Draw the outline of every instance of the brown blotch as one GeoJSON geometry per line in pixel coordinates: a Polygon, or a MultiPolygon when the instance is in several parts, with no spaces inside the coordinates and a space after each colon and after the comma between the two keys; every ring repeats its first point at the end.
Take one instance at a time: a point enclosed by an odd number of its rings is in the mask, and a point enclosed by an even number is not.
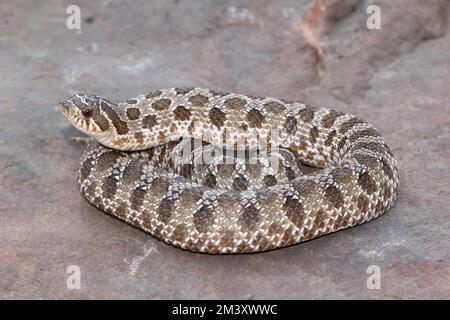
{"type": "Polygon", "coordinates": [[[327,146],[330,146],[332,143],[337,134],[336,130],[332,130],[328,135],[324,143],[326,147],[327,146]]]}
{"type": "Polygon", "coordinates": [[[228,144],[228,140],[230,136],[229,132],[225,126],[222,131],[222,144],[226,146],[228,144]]]}
{"type": "MultiPolygon", "coordinates": [[[[378,155],[364,154],[356,154],[352,155],[354,159],[356,159],[359,163],[371,168],[375,167],[379,164],[378,159],[380,155],[384,156],[388,154],[391,154],[389,149],[387,145],[383,143],[377,142],[371,142],[367,143],[367,142],[360,141],[349,146],[349,148],[345,152],[350,152],[356,151],[361,149],[365,149],[373,151],[379,154],[378,155]]],[[[355,136],[353,134],[352,138],[355,136]]]]}
{"type": "Polygon", "coordinates": [[[125,101],[127,104],[131,104],[132,105],[137,103],[138,101],[135,99],[129,99],[125,101]]]}
{"type": "Polygon", "coordinates": [[[153,102],[151,106],[152,106],[154,110],[159,111],[167,110],[170,106],[171,104],[171,100],[166,98],[162,98],[164,99],[155,100],[157,101],[153,102]]]}
{"type": "Polygon", "coordinates": [[[319,209],[316,214],[314,218],[314,222],[313,223],[315,227],[312,231],[310,235],[310,237],[314,236],[314,231],[316,231],[318,229],[324,229],[326,225],[326,219],[328,216],[326,212],[322,209],[319,209]]]}
{"type": "Polygon", "coordinates": [[[102,192],[103,197],[107,199],[111,199],[115,194],[117,190],[118,181],[115,177],[114,175],[110,175],[104,179],[102,187],[103,187],[103,194],[102,192]]]}
{"type": "Polygon", "coordinates": [[[247,121],[249,122],[249,126],[252,128],[261,128],[262,125],[265,121],[265,117],[260,111],[256,109],[253,109],[249,111],[247,115],[247,121]]]}
{"type": "Polygon", "coordinates": [[[376,158],[370,155],[355,154],[353,157],[362,165],[366,166],[369,169],[376,169],[379,164],[376,158]]]}
{"type": "Polygon", "coordinates": [[[99,126],[102,131],[104,131],[108,130],[110,126],[109,123],[109,122],[106,117],[103,116],[100,112],[96,112],[93,118],[94,122],[99,126]]]}
{"type": "Polygon", "coordinates": [[[194,118],[193,118],[188,127],[188,132],[192,135],[194,131],[196,123],[196,119],[194,118]]]}
{"type": "Polygon", "coordinates": [[[137,180],[138,181],[139,181],[142,174],[142,169],[143,165],[142,163],[138,161],[132,160],[126,166],[123,172],[122,180],[124,184],[128,186],[133,186],[137,180]]]}
{"type": "Polygon", "coordinates": [[[264,108],[269,112],[275,113],[279,113],[285,111],[286,109],[286,108],[283,104],[273,101],[272,101],[264,104],[264,108]]]}
{"type": "Polygon", "coordinates": [[[288,179],[290,181],[296,178],[296,176],[295,172],[292,168],[288,167],[285,167],[285,172],[286,176],[288,179]]]}
{"type": "Polygon", "coordinates": [[[160,204],[157,209],[158,216],[160,221],[164,223],[165,223],[169,222],[170,218],[171,218],[174,206],[175,200],[173,197],[166,197],[161,200],[160,204]]]}
{"type": "Polygon", "coordinates": [[[317,142],[318,134],[319,136],[319,131],[317,127],[315,126],[314,126],[310,129],[310,133],[311,143],[315,144],[317,142]]]}
{"type": "MultiPolygon", "coordinates": [[[[262,175],[261,171],[262,169],[260,164],[258,164],[248,163],[250,158],[250,153],[249,155],[248,150],[246,150],[245,159],[246,159],[245,162],[249,164],[246,164],[246,168],[249,175],[251,177],[256,180],[257,179],[259,179],[262,175]]],[[[271,178],[266,178],[269,179],[271,178]]]]}
{"type": "Polygon", "coordinates": [[[244,123],[244,124],[241,125],[241,129],[245,131],[249,130],[248,129],[248,125],[244,123]]]}
{"type": "Polygon", "coordinates": [[[297,157],[299,157],[300,151],[305,151],[308,147],[308,146],[305,141],[300,141],[297,145],[293,144],[289,146],[289,150],[295,153],[297,157]]]}
{"type": "Polygon", "coordinates": [[[205,233],[214,220],[213,211],[211,207],[204,205],[202,205],[193,215],[193,222],[197,230],[201,233],[205,233]]]}
{"type": "Polygon", "coordinates": [[[357,201],[357,206],[360,212],[362,213],[366,213],[369,205],[369,201],[367,197],[367,196],[360,194],[357,201]]]}
{"type": "Polygon", "coordinates": [[[287,133],[290,134],[291,134],[298,130],[296,129],[298,128],[297,126],[298,122],[296,118],[297,117],[292,116],[288,116],[286,119],[284,126],[286,130],[287,133]]]}
{"type": "Polygon", "coordinates": [[[300,110],[298,114],[303,122],[311,122],[314,117],[315,112],[317,109],[317,108],[309,106],[308,106],[301,110],[300,110]]]}
{"type": "MultiPolygon", "coordinates": [[[[166,156],[170,151],[168,153],[169,144],[159,145],[160,150],[161,151],[157,153],[157,157],[155,157],[155,158],[159,164],[163,164],[166,163],[166,156]]],[[[159,133],[161,133],[160,131],[159,133]]]]}
{"type": "Polygon", "coordinates": [[[328,185],[325,189],[325,197],[333,206],[336,209],[343,206],[343,202],[344,200],[343,196],[341,192],[336,186],[332,185],[328,185]]]}
{"type": "Polygon", "coordinates": [[[146,99],[152,99],[158,97],[162,94],[162,91],[158,90],[152,92],[150,92],[147,94],[145,96],[146,99]]]}
{"type": "Polygon", "coordinates": [[[215,108],[210,109],[209,113],[209,117],[211,121],[211,123],[219,129],[224,125],[226,118],[226,114],[218,108],[214,107],[215,108]]]}
{"type": "Polygon", "coordinates": [[[119,135],[123,135],[127,134],[129,130],[126,122],[123,121],[116,112],[115,110],[105,103],[101,102],[101,108],[107,115],[110,119],[117,132],[119,135]]]}
{"type": "Polygon", "coordinates": [[[142,124],[144,128],[150,129],[154,127],[157,123],[158,122],[156,117],[157,116],[152,114],[147,116],[142,120],[142,124]]]}
{"type": "Polygon", "coordinates": [[[251,230],[252,231],[256,229],[257,227],[259,215],[259,211],[257,207],[253,204],[252,204],[243,208],[242,215],[241,213],[240,220],[241,224],[247,229],[251,230]]]}
{"type": "Polygon", "coordinates": [[[344,214],[340,213],[342,214],[337,215],[335,219],[334,224],[335,229],[341,228],[346,226],[348,222],[348,217],[344,214]]]}
{"type": "Polygon", "coordinates": [[[343,136],[339,141],[337,146],[337,150],[338,152],[341,151],[346,144],[348,140],[347,136],[343,136]]]}
{"type": "Polygon", "coordinates": [[[144,186],[139,186],[132,191],[130,199],[130,208],[137,211],[142,204],[147,193],[147,190],[142,187],[144,186]]]}
{"type": "Polygon", "coordinates": [[[294,197],[290,195],[289,195],[285,197],[285,201],[283,205],[283,210],[285,211],[286,215],[290,220],[293,224],[294,223],[297,228],[301,228],[303,226],[304,216],[305,214],[304,209],[299,199],[294,197]]]}
{"type": "Polygon", "coordinates": [[[268,98],[264,96],[246,95],[253,100],[262,100],[268,98]]]}
{"type": "Polygon", "coordinates": [[[179,87],[181,88],[176,88],[174,89],[176,93],[182,95],[187,94],[196,88],[190,87],[179,87]]]}
{"type": "MultiPolygon", "coordinates": [[[[357,131],[352,133],[350,137],[349,136],[349,141],[354,142],[358,140],[360,138],[368,136],[373,137],[379,137],[380,135],[380,133],[376,130],[372,128],[368,128],[366,129],[357,131]]],[[[383,146],[382,144],[378,143],[380,147],[383,146]]],[[[383,148],[383,153],[386,149],[387,148],[383,148]]]]}
{"type": "Polygon", "coordinates": [[[197,207],[197,202],[202,199],[202,194],[204,189],[196,187],[196,188],[189,189],[184,189],[180,192],[179,197],[178,199],[179,203],[184,203],[186,208],[187,207],[196,209],[197,207]]]}
{"type": "Polygon", "coordinates": [[[214,188],[217,184],[217,180],[214,174],[210,172],[204,177],[203,184],[204,186],[210,188],[214,188]]]}
{"type": "Polygon", "coordinates": [[[321,191],[321,188],[319,184],[314,181],[310,180],[303,181],[301,180],[297,182],[293,182],[293,186],[299,193],[300,191],[300,195],[306,199],[310,197],[314,197],[318,194],[317,193],[321,191]]]}
{"type": "Polygon", "coordinates": [[[167,137],[164,133],[163,131],[159,131],[158,136],[158,142],[161,144],[163,144],[167,142],[167,137]]]}
{"type": "Polygon", "coordinates": [[[191,164],[184,164],[181,166],[180,175],[182,176],[186,178],[186,179],[190,179],[192,175],[193,168],[191,164]]]}
{"type": "Polygon", "coordinates": [[[234,233],[232,230],[228,230],[228,228],[224,233],[220,235],[220,239],[222,243],[221,247],[227,247],[232,248],[234,245],[234,241],[233,243],[234,237],[234,233]]]}
{"type": "Polygon", "coordinates": [[[91,155],[91,157],[86,158],[83,162],[81,166],[79,178],[80,182],[83,182],[89,175],[91,171],[94,166],[93,163],[94,159],[91,155]]]}
{"type": "Polygon", "coordinates": [[[94,180],[90,182],[85,189],[85,194],[90,196],[93,197],[95,196],[95,192],[97,185],[96,181],[94,180]]]}
{"type": "Polygon", "coordinates": [[[96,197],[91,200],[93,205],[95,206],[99,209],[106,212],[105,207],[105,203],[101,196],[94,196],[96,197]]]}
{"type": "Polygon", "coordinates": [[[381,135],[377,130],[371,127],[366,129],[365,129],[361,131],[360,132],[361,135],[365,136],[380,137],[381,135]]]}
{"type": "Polygon", "coordinates": [[[127,116],[129,120],[137,120],[140,116],[140,110],[137,108],[128,108],[126,112],[127,116]]]}
{"type": "Polygon", "coordinates": [[[233,183],[232,186],[233,190],[238,191],[244,191],[248,189],[248,182],[246,178],[241,174],[237,174],[239,175],[233,179],[233,183]]]}
{"type": "Polygon", "coordinates": [[[360,173],[358,179],[358,183],[368,194],[372,194],[376,189],[376,185],[375,183],[368,172],[366,171],[367,172],[360,173]]]}
{"type": "Polygon", "coordinates": [[[390,180],[393,180],[394,176],[394,172],[393,171],[387,162],[383,157],[381,160],[382,165],[382,169],[386,175],[387,175],[390,180]]]}
{"type": "Polygon", "coordinates": [[[109,151],[111,152],[106,152],[101,155],[97,160],[96,168],[99,172],[103,172],[109,169],[118,159],[123,157],[119,152],[113,151],[109,151]]]}
{"type": "Polygon", "coordinates": [[[385,183],[384,188],[384,190],[383,195],[385,200],[390,199],[392,195],[390,188],[388,183],[385,183]]]}
{"type": "Polygon", "coordinates": [[[206,96],[199,94],[196,95],[191,97],[190,96],[188,100],[193,106],[197,107],[201,107],[207,104],[209,100],[206,96]]]}
{"type": "Polygon", "coordinates": [[[230,108],[233,109],[243,109],[246,105],[248,103],[244,100],[240,98],[230,98],[232,99],[227,99],[224,103],[225,106],[230,108]]]}
{"type": "Polygon", "coordinates": [[[337,167],[337,168],[333,170],[334,179],[336,183],[344,187],[352,183],[353,179],[353,170],[349,168],[341,167],[337,167]]]}
{"type": "Polygon", "coordinates": [[[217,166],[218,175],[224,177],[228,178],[227,179],[231,178],[230,176],[234,171],[234,166],[230,164],[224,163],[219,163],[217,166]]]}
{"type": "Polygon", "coordinates": [[[183,225],[179,224],[181,225],[177,225],[173,231],[172,236],[173,241],[177,243],[185,242],[184,241],[188,234],[187,230],[186,229],[183,225]]]}
{"type": "Polygon", "coordinates": [[[267,175],[263,178],[265,186],[269,187],[272,186],[276,185],[277,184],[277,180],[275,176],[273,175],[267,175]]]}
{"type": "Polygon", "coordinates": [[[155,178],[148,186],[148,190],[147,192],[155,198],[153,199],[157,198],[155,199],[161,198],[166,194],[170,187],[170,183],[168,181],[161,178],[155,178]]]}
{"type": "Polygon", "coordinates": [[[341,124],[339,127],[339,131],[342,135],[349,131],[350,130],[355,126],[358,124],[360,124],[364,123],[363,121],[355,117],[354,117],[341,124]]]}
{"type": "Polygon", "coordinates": [[[141,132],[137,132],[134,134],[135,140],[136,138],[137,143],[142,144],[143,144],[144,140],[144,134],[141,132]]]}
{"type": "Polygon", "coordinates": [[[329,128],[332,127],[335,122],[335,120],[339,117],[343,115],[343,113],[334,110],[330,110],[330,112],[325,116],[323,118],[321,122],[322,124],[325,128],[329,128]]]}
{"type": "Polygon", "coordinates": [[[124,145],[128,143],[128,138],[122,138],[113,140],[112,139],[112,143],[116,146],[120,148],[124,146],[124,145]]]}
{"type": "Polygon", "coordinates": [[[184,106],[179,105],[174,111],[175,119],[178,120],[182,121],[189,120],[189,119],[191,115],[191,111],[184,106]]]}
{"type": "Polygon", "coordinates": [[[121,202],[116,208],[114,211],[114,215],[117,216],[124,218],[126,218],[129,213],[127,204],[125,202],[121,202]]]}
{"type": "Polygon", "coordinates": [[[222,97],[227,95],[230,94],[222,91],[213,90],[208,91],[214,96],[222,97]]]}

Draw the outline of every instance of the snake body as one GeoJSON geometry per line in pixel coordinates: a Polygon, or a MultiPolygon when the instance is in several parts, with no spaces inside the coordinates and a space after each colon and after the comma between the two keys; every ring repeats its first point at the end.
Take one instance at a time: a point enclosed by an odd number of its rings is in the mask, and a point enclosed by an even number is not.
{"type": "Polygon", "coordinates": [[[380,133],[371,125],[350,114],[269,97],[254,97],[199,88],[173,88],[154,91],[120,103],[114,103],[94,95],[76,94],[61,104],[61,110],[73,125],[95,139],[86,149],[82,157],[79,181],[81,192],[92,205],[172,245],[196,252],[221,254],[263,251],[291,245],[366,222],[386,212],[395,202],[398,191],[398,169],[393,155],[380,133]],[[178,164],[173,155],[179,152],[181,141],[201,141],[200,156],[210,145],[216,150],[230,150],[248,152],[258,149],[255,164],[196,163],[192,147],[186,161],[178,164]],[[261,150],[273,150],[279,161],[278,169],[259,155],[261,150]],[[299,162],[319,169],[309,174],[301,174],[299,162]]]}

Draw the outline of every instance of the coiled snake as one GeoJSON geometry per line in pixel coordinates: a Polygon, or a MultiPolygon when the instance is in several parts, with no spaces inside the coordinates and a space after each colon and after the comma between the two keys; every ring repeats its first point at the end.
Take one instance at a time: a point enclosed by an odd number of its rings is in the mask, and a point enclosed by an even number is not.
{"type": "Polygon", "coordinates": [[[393,155],[378,131],[369,124],[353,116],[328,109],[266,97],[253,97],[198,88],[173,88],[154,91],[120,103],[114,103],[94,95],[77,94],[60,104],[60,110],[74,126],[94,139],[85,150],[79,175],[80,192],[96,207],[172,245],[193,251],[220,254],[264,251],[294,244],[366,222],[386,212],[395,202],[398,190],[398,169],[393,155]],[[299,163],[318,168],[314,173],[302,174],[299,163]],[[183,161],[179,161],[182,150],[186,150],[183,161]],[[204,159],[207,153],[212,154],[208,162],[204,159]],[[232,163],[217,160],[237,160],[232,163]],[[231,150],[232,156],[226,155],[231,150]]]}

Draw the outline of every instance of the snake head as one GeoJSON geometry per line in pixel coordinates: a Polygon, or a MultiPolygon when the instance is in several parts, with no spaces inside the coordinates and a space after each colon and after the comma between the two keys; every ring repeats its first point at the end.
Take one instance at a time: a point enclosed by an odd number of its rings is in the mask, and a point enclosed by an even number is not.
{"type": "Polygon", "coordinates": [[[90,136],[97,137],[108,133],[111,127],[104,111],[107,108],[111,108],[113,104],[104,99],[94,95],[77,93],[65,101],[59,103],[59,109],[72,125],[76,127],[77,129],[90,136]]]}

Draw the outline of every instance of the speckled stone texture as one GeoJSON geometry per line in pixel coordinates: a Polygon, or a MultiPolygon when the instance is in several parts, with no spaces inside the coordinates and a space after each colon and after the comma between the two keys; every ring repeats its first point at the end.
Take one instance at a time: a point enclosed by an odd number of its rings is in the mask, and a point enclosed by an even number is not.
{"type": "Polygon", "coordinates": [[[3,1],[0,6],[0,187],[0,298],[68,299],[89,298],[243,298],[308,298],[448,298],[450,291],[450,31],[447,22],[449,3],[443,0],[357,1],[353,0],[221,1],[134,1],[127,4],[121,1],[80,1],[82,20],[81,31],[68,30],[65,23],[67,2],[54,0],[45,2],[3,1]],[[399,162],[401,186],[398,202],[388,214],[370,223],[295,246],[266,253],[229,256],[211,256],[191,253],[163,244],[150,236],[91,207],[79,194],[76,177],[83,146],[71,144],[67,138],[78,134],[55,109],[56,103],[81,90],[120,100],[155,89],[175,86],[196,86],[260,96],[273,96],[327,106],[355,114],[377,127],[385,136],[399,162]],[[381,7],[381,30],[368,30],[366,8],[372,2],[381,7]],[[68,290],[66,267],[77,264],[81,270],[81,290],[68,290]],[[367,289],[367,267],[377,265],[381,272],[381,289],[367,289]]]}

